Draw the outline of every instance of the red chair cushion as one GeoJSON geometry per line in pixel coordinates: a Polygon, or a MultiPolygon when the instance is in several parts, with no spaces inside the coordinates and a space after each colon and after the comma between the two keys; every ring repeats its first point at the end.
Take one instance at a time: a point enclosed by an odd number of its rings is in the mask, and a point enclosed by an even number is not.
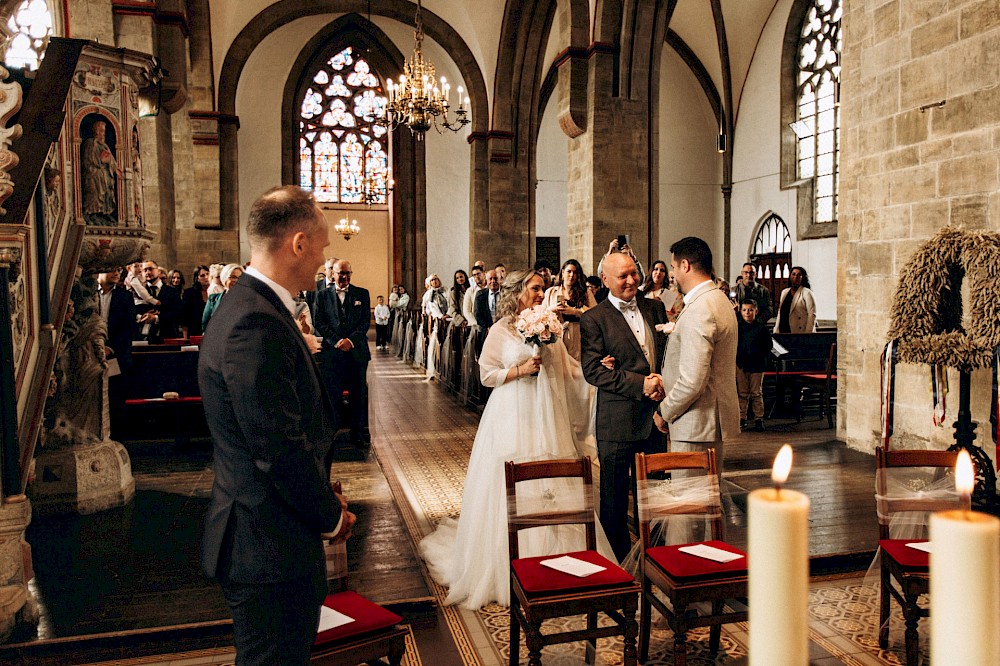
{"type": "Polygon", "coordinates": [[[202,399],[200,396],[190,396],[167,400],[161,398],[153,399],[126,399],[126,405],[133,406],[137,405],[169,403],[200,403],[202,399]]]}
{"type": "Polygon", "coordinates": [[[578,589],[604,587],[628,584],[634,581],[633,577],[614,563],[594,551],[581,551],[564,554],[587,562],[605,567],[604,570],[585,577],[580,577],[559,571],[543,565],[540,561],[551,559],[563,555],[550,555],[512,560],[511,566],[524,591],[530,594],[549,593],[578,589]]]}
{"type": "Polygon", "coordinates": [[[703,543],[718,549],[742,555],[744,557],[725,563],[717,562],[683,552],[678,549],[689,544],[653,547],[646,550],[646,557],[650,559],[673,578],[696,579],[706,579],[730,576],[747,573],[747,560],[745,552],[723,541],[712,540],[703,543]]]}
{"type": "Polygon", "coordinates": [[[161,344],[168,345],[183,345],[188,344],[188,339],[184,338],[164,338],[161,344]]]}
{"type": "Polygon", "coordinates": [[[354,621],[322,632],[317,635],[314,645],[318,647],[324,646],[329,643],[394,626],[402,621],[402,617],[352,591],[345,591],[327,596],[323,605],[338,611],[354,619],[354,621]]]}
{"type": "Polygon", "coordinates": [[[919,569],[927,570],[929,567],[929,553],[913,548],[907,546],[906,544],[913,543],[926,542],[926,540],[912,539],[907,540],[889,539],[879,541],[880,546],[884,552],[901,566],[908,569],[921,570],[919,569]]]}
{"type": "Polygon", "coordinates": [[[190,343],[194,345],[200,345],[202,341],[203,337],[204,336],[198,335],[193,335],[191,336],[190,337],[190,343]]]}

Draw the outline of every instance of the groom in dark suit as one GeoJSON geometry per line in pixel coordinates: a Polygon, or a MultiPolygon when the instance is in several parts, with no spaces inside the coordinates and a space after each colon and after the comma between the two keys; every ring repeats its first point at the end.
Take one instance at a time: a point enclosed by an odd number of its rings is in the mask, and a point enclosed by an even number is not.
{"type": "MultiPolygon", "coordinates": [[[[352,270],[350,261],[341,259],[334,262],[332,269],[332,286],[314,294],[313,322],[318,335],[323,338],[322,349],[319,359],[328,391],[335,401],[339,401],[344,390],[349,392],[349,425],[352,442],[356,447],[365,448],[370,445],[368,419],[367,368],[371,358],[367,335],[371,322],[370,294],[367,290],[351,284],[352,270]]],[[[332,448],[327,460],[328,466],[332,463],[332,448]]]]}
{"type": "Polygon", "coordinates": [[[662,379],[653,371],[660,366],[667,337],[654,327],[667,322],[665,307],[658,301],[637,297],[639,279],[637,267],[629,255],[614,253],[604,259],[602,279],[609,292],[608,299],[581,315],[581,360],[586,381],[597,387],[596,435],[600,465],[600,520],[616,556],[621,560],[628,554],[631,544],[627,526],[629,475],[633,477],[631,486],[634,492],[634,459],[637,452],[651,453],[665,451],[663,436],[653,425],[653,417],[658,401],[664,397],[662,379]],[[610,354],[615,360],[613,369],[606,368],[601,361],[610,354]]]}
{"type": "Polygon", "coordinates": [[[198,372],[200,389],[214,445],[214,479],[201,549],[204,573],[219,580],[232,614],[237,661],[239,665],[308,664],[319,621],[320,607],[327,591],[322,535],[345,541],[355,520],[343,500],[332,491],[324,457],[335,434],[330,419],[331,407],[307,345],[293,318],[293,294],[311,287],[329,241],[326,221],[310,194],[291,185],[266,192],[251,208],[246,226],[252,250],[251,265],[219,305],[201,347],[198,372]]]}

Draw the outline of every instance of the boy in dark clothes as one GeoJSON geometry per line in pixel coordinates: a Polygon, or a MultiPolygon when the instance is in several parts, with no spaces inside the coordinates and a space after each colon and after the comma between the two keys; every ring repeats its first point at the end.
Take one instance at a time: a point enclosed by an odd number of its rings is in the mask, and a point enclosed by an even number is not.
{"type": "Polygon", "coordinates": [[[741,303],[738,325],[738,345],[736,361],[737,389],[740,408],[741,430],[745,430],[749,427],[748,412],[748,403],[752,403],[753,412],[756,418],[755,430],[761,433],[764,429],[763,420],[764,405],[762,390],[763,375],[766,368],[768,355],[772,347],[772,339],[765,322],[757,320],[758,309],[755,301],[747,299],[741,303]]]}

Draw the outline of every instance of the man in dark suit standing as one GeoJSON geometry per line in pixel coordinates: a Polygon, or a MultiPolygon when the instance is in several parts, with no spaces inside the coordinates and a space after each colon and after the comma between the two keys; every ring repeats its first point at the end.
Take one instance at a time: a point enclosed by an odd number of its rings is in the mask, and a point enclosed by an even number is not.
{"type": "Polygon", "coordinates": [[[131,365],[131,349],[136,321],[134,299],[130,292],[119,284],[121,269],[116,268],[106,273],[98,274],[98,307],[99,313],[107,328],[105,344],[105,358],[111,368],[117,365],[117,372],[109,371],[107,388],[111,439],[120,440],[131,365]]]}
{"type": "MultiPolygon", "coordinates": [[[[316,293],[314,299],[313,323],[318,335],[323,338],[320,360],[327,389],[334,400],[339,401],[344,389],[349,393],[349,425],[352,444],[362,449],[370,445],[368,421],[367,367],[371,357],[367,336],[371,323],[370,295],[367,290],[351,284],[352,270],[350,261],[339,259],[332,264],[333,286],[316,293]]],[[[332,462],[332,451],[327,458],[328,467],[332,462]]]]}
{"type": "Polygon", "coordinates": [[[329,241],[327,225],[311,194],[289,185],[266,192],[250,209],[247,227],[252,253],[252,264],[219,305],[202,344],[199,363],[199,384],[214,445],[214,480],[202,546],[202,564],[206,574],[219,580],[232,613],[238,665],[308,664],[326,591],[325,564],[321,534],[344,540],[349,536],[354,520],[342,498],[334,494],[323,459],[333,439],[332,409],[312,357],[293,318],[295,293],[311,287],[329,241]]]}
{"type": "Polygon", "coordinates": [[[333,275],[333,266],[336,261],[336,258],[326,259],[323,268],[324,278],[316,281],[315,291],[318,292],[324,289],[331,287],[335,281],[333,275]]]}
{"type": "Polygon", "coordinates": [[[159,343],[165,338],[178,337],[178,326],[182,304],[180,290],[164,283],[160,277],[157,262],[149,260],[143,263],[143,274],[146,281],[145,286],[151,297],[159,301],[159,305],[151,305],[144,302],[136,306],[137,324],[136,339],[144,340],[154,343],[159,343]]]}
{"type": "Polygon", "coordinates": [[[634,492],[634,457],[637,452],[651,453],[665,451],[663,435],[653,426],[653,417],[658,401],[663,398],[662,378],[653,371],[660,366],[667,337],[654,327],[667,322],[664,304],[654,300],[636,297],[639,281],[637,266],[627,254],[613,253],[604,259],[602,280],[609,290],[609,298],[581,316],[581,361],[586,382],[598,387],[596,425],[598,453],[601,467],[600,484],[600,521],[619,561],[628,554],[631,546],[627,525],[629,478],[631,472],[634,492]],[[610,354],[615,360],[613,369],[606,368],[601,361],[610,354]]]}

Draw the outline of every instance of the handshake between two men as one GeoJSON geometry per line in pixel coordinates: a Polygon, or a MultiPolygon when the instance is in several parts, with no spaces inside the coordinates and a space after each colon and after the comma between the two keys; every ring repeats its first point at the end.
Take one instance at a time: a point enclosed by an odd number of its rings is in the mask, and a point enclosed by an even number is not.
{"type": "MultiPolygon", "coordinates": [[[[665,397],[665,390],[662,377],[659,373],[652,373],[644,379],[643,394],[654,402],[661,402],[665,397]]],[[[667,433],[669,430],[668,424],[662,417],[657,409],[653,414],[654,425],[661,433],[667,433]]]]}

